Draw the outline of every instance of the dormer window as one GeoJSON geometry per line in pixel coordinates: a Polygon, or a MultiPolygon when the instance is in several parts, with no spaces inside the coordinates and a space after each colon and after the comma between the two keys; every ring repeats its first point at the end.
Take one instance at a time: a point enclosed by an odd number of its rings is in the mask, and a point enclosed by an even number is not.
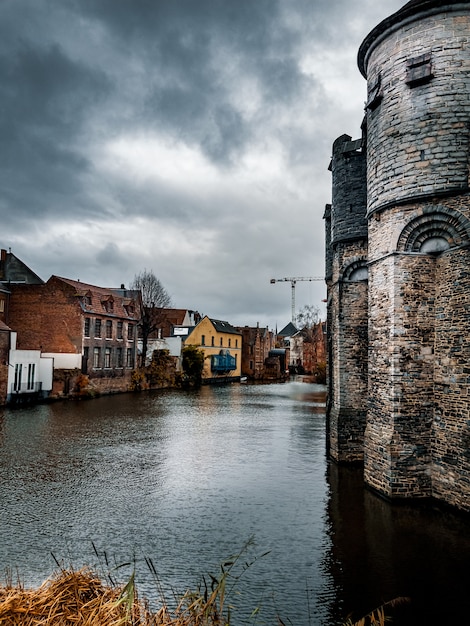
{"type": "Polygon", "coordinates": [[[433,78],[431,58],[431,53],[429,52],[407,60],[406,77],[406,82],[411,88],[428,82],[433,78]]]}
{"type": "Polygon", "coordinates": [[[128,316],[133,316],[135,312],[135,307],[133,302],[126,304],[125,303],[124,308],[128,316]]]}
{"type": "Polygon", "coordinates": [[[91,307],[92,305],[92,299],[91,292],[88,292],[83,295],[82,296],[82,301],[84,306],[87,307],[91,307]]]}
{"type": "Polygon", "coordinates": [[[111,297],[102,301],[102,305],[106,312],[109,312],[107,313],[113,312],[114,308],[114,302],[112,298],[111,297]]]}

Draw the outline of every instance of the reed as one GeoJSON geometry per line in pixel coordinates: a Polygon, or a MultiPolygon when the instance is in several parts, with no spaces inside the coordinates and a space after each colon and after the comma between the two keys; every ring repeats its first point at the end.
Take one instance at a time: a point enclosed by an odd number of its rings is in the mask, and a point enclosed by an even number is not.
{"type": "MultiPolygon", "coordinates": [[[[242,574],[235,574],[234,568],[240,561],[240,554],[221,563],[219,577],[210,576],[196,591],[187,591],[170,607],[161,593],[161,606],[156,610],[150,610],[148,601],[139,598],[135,583],[134,571],[125,584],[117,584],[108,573],[106,582],[90,568],[77,569],[61,567],[57,561],[59,569],[53,576],[36,589],[27,589],[18,581],[14,585],[10,577],[0,588],[0,626],[222,626],[230,626],[232,607],[228,601],[240,577],[259,557],[242,563],[242,574]]],[[[397,598],[376,609],[358,621],[347,620],[343,626],[385,626],[387,619],[386,612],[408,602],[409,598],[397,598]]],[[[145,560],[158,586],[160,585],[155,567],[150,558],[145,560]]],[[[256,620],[259,607],[252,612],[252,618],[256,620]]],[[[278,617],[278,626],[284,626],[284,622],[278,617]]]]}
{"type": "Polygon", "coordinates": [[[214,588],[209,594],[188,592],[184,594],[176,608],[171,611],[165,603],[156,611],[150,611],[147,602],[138,598],[133,574],[125,585],[118,586],[105,583],[91,570],[83,569],[77,571],[62,569],[36,589],[25,589],[21,584],[0,586],[0,625],[10,626],[99,626],[227,626],[230,622],[224,614],[224,600],[226,577],[218,581],[214,588]]]}

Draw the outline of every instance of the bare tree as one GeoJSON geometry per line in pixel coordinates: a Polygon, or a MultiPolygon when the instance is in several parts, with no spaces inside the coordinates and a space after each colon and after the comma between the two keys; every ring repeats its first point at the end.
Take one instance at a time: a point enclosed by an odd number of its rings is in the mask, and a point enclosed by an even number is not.
{"type": "Polygon", "coordinates": [[[305,305],[299,312],[296,317],[296,325],[298,329],[304,329],[308,331],[313,329],[317,325],[320,320],[320,313],[319,308],[313,305],[305,305]]]}
{"type": "Polygon", "coordinates": [[[130,289],[140,290],[142,297],[143,309],[141,322],[140,322],[142,337],[142,348],[141,365],[145,367],[149,336],[159,327],[163,318],[162,308],[163,309],[172,307],[172,302],[171,297],[160,281],[155,275],[152,270],[148,271],[146,269],[135,276],[130,289]]]}

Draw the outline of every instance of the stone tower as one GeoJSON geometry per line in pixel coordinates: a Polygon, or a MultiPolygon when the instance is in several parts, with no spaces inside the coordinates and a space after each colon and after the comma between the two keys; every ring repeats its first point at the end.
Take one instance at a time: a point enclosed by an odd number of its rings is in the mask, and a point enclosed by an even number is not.
{"type": "Polygon", "coordinates": [[[469,187],[470,143],[470,1],[412,0],[372,30],[359,48],[358,65],[367,82],[367,99],[361,139],[353,142],[345,135],[335,141],[331,168],[333,176],[332,206],[326,211],[328,304],[330,331],[329,443],[331,456],[338,461],[363,459],[365,483],[388,498],[436,498],[464,510],[470,511],[470,191],[469,187]],[[362,200],[359,182],[361,176],[366,201],[362,200]],[[363,340],[364,324],[368,326],[366,348],[363,340]],[[367,164],[360,174],[362,160],[367,164]]]}

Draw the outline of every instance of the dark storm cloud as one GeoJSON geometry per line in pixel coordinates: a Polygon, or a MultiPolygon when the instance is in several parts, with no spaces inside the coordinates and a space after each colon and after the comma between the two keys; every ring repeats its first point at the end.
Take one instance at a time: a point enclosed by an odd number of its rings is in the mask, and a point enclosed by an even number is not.
{"type": "Polygon", "coordinates": [[[100,72],[69,59],[57,43],[43,48],[19,38],[8,51],[2,49],[0,53],[0,100],[1,104],[0,129],[2,148],[0,155],[0,181],[3,205],[20,213],[32,210],[36,213],[50,210],[61,205],[76,193],[81,193],[81,175],[89,170],[89,163],[84,154],[77,146],[84,139],[81,135],[86,127],[87,116],[109,90],[105,75],[100,72]]]}
{"type": "MultiPolygon", "coordinates": [[[[128,283],[144,267],[153,269],[181,307],[198,308],[213,316],[249,324],[263,319],[235,319],[248,311],[290,314],[288,285],[271,287],[268,278],[323,273],[323,210],[330,197],[330,179],[327,168],[332,142],[339,134],[360,132],[364,84],[354,64],[358,44],[372,26],[398,8],[402,0],[248,0],[0,0],[0,210],[3,218],[2,247],[9,247],[44,278],[55,273],[105,285],[128,283]]],[[[315,301],[323,297],[319,284],[315,301]]]]}
{"type": "Polygon", "coordinates": [[[223,163],[236,156],[251,139],[260,120],[247,120],[233,102],[233,93],[242,74],[255,79],[263,100],[261,107],[271,108],[274,103],[288,105],[294,97],[301,95],[305,79],[300,72],[295,52],[299,42],[299,33],[285,23],[280,12],[280,3],[273,0],[219,0],[165,2],[145,1],[134,3],[99,0],[76,3],[75,8],[90,19],[98,20],[114,40],[116,46],[131,58],[138,57],[145,66],[145,83],[143,93],[145,123],[185,141],[199,145],[212,160],[223,163]]]}

